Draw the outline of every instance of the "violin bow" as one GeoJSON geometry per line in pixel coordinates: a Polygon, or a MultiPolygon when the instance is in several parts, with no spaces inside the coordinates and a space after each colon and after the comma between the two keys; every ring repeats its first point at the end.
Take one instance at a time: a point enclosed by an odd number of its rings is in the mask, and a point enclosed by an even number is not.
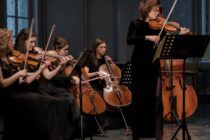
{"type": "Polygon", "coordinates": [[[26,50],[26,52],[24,65],[24,69],[28,68],[27,67],[27,63],[29,54],[29,49],[32,35],[33,27],[35,20],[34,22],[34,18],[33,17],[31,23],[30,27],[29,36],[28,43],[26,47],[27,52],[26,50]]]}
{"type": "MultiPolygon", "coordinates": [[[[163,25],[158,35],[160,37],[162,33],[164,28],[165,28],[166,24],[168,21],[171,15],[172,11],[173,11],[178,0],[175,0],[170,10],[170,12],[169,12],[167,17],[163,24],[163,25]]],[[[156,48],[157,44],[155,44],[153,48],[156,48]]]]}
{"type": "Polygon", "coordinates": [[[51,29],[51,32],[50,32],[46,46],[44,52],[42,56],[41,62],[45,59],[46,53],[48,49],[49,44],[54,30],[55,29],[55,25],[54,23],[51,29]]]}

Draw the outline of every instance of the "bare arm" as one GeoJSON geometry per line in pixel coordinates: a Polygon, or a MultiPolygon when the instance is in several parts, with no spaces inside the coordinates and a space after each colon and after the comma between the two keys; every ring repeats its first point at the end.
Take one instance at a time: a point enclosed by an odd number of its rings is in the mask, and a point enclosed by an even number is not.
{"type": "Polygon", "coordinates": [[[51,80],[59,71],[61,69],[62,65],[58,65],[54,70],[50,71],[48,68],[48,67],[44,69],[42,73],[44,77],[48,80],[51,80]]]}
{"type": "MultiPolygon", "coordinates": [[[[88,74],[88,78],[90,78],[90,79],[95,77],[103,77],[108,74],[100,71],[93,72],[89,72],[89,68],[88,67],[84,67],[84,69],[87,73],[88,74]]],[[[100,78],[102,79],[104,78],[100,78]]]]}
{"type": "Polygon", "coordinates": [[[84,67],[84,69],[87,73],[89,78],[91,78],[95,77],[99,75],[98,73],[100,73],[98,71],[89,73],[89,68],[88,67],[84,67]]]}
{"type": "Polygon", "coordinates": [[[27,74],[26,70],[22,70],[17,72],[11,76],[7,78],[4,79],[1,67],[0,68],[0,87],[3,88],[9,87],[11,85],[17,80],[18,80],[19,77],[23,77],[28,75],[27,74]]]}
{"type": "Polygon", "coordinates": [[[27,84],[31,84],[35,79],[36,81],[36,78],[40,75],[43,70],[44,69],[40,67],[36,72],[32,73],[28,76],[27,75],[26,80],[27,84]]]}
{"type": "Polygon", "coordinates": [[[64,65],[69,61],[69,58],[65,57],[60,59],[60,63],[55,69],[51,71],[47,68],[44,69],[42,75],[43,73],[43,75],[47,80],[51,80],[54,76],[55,78],[55,76],[59,71],[62,67],[64,65]]]}

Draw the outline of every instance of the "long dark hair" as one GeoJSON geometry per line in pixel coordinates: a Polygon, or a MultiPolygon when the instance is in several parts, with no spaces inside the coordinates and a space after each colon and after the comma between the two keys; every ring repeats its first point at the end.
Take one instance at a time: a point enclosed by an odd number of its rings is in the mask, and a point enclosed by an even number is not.
{"type": "Polygon", "coordinates": [[[69,42],[63,37],[56,37],[54,41],[53,42],[53,48],[51,49],[55,50],[59,50],[63,48],[64,46],[69,45],[69,42]]]}
{"type": "MultiPolygon", "coordinates": [[[[17,37],[15,41],[15,44],[14,49],[21,52],[22,53],[26,53],[27,49],[25,45],[25,41],[29,39],[30,28],[29,30],[29,28],[25,28],[21,30],[17,37]]],[[[36,33],[34,32],[32,32],[32,37],[36,37],[36,33]]]]}
{"type": "Polygon", "coordinates": [[[105,43],[105,40],[103,38],[99,37],[95,39],[92,45],[92,53],[91,58],[92,62],[94,65],[98,65],[97,54],[96,55],[96,50],[100,44],[105,43]]]}

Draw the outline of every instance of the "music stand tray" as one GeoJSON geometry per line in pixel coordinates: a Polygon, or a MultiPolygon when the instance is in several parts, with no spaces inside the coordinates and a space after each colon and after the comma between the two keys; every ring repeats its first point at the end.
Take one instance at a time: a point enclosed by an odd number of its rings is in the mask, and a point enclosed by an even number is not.
{"type": "Polygon", "coordinates": [[[131,69],[131,62],[126,62],[124,69],[123,67],[122,77],[120,81],[120,85],[124,85],[129,87],[130,88],[132,84],[132,80],[131,69]]]}
{"type": "Polygon", "coordinates": [[[185,140],[185,131],[187,134],[187,139],[190,140],[191,140],[187,127],[186,121],[185,106],[185,92],[186,88],[185,83],[185,59],[189,57],[194,57],[192,58],[199,57],[203,57],[205,51],[208,44],[210,40],[210,36],[208,35],[166,35],[159,44],[154,57],[153,60],[153,62],[160,59],[182,59],[184,60],[183,67],[183,82],[181,88],[182,86],[183,94],[183,104],[182,121],[179,127],[174,134],[172,138],[172,139],[176,139],[176,135],[181,128],[182,130],[182,139],[185,140]]]}

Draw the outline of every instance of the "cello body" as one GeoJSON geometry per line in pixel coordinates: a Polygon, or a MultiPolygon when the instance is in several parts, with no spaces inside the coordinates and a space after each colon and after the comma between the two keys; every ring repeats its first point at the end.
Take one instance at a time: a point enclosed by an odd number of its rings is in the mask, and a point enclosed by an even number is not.
{"type": "Polygon", "coordinates": [[[127,86],[121,85],[119,87],[115,87],[115,85],[113,86],[104,88],[104,92],[103,96],[105,101],[110,105],[114,107],[118,107],[118,108],[120,107],[129,105],[131,102],[131,93],[127,86]]]}
{"type": "MultiPolygon", "coordinates": [[[[91,86],[89,82],[84,82],[81,86],[82,91],[80,93],[80,87],[79,85],[75,85],[70,88],[70,89],[76,98],[76,101],[79,107],[80,107],[81,100],[82,102],[82,111],[87,114],[93,115],[97,115],[103,113],[106,109],[106,105],[103,99],[98,91],[94,90],[91,86]],[[81,95],[82,92],[82,96],[81,95]],[[82,99],[80,98],[82,97],[82,99]]],[[[86,71],[83,69],[81,69],[82,74],[83,78],[84,81],[87,80],[88,80],[86,71]]]]}
{"type": "MultiPolygon", "coordinates": [[[[192,85],[187,84],[185,85],[186,89],[183,93],[183,90],[182,85],[183,77],[182,72],[183,60],[170,60],[172,64],[172,72],[171,74],[170,71],[171,69],[163,69],[163,67],[161,67],[162,73],[162,91],[163,111],[163,118],[167,121],[174,121],[174,119],[171,112],[173,112],[176,116],[178,120],[181,120],[182,119],[183,107],[183,94],[185,94],[185,113],[186,117],[188,117],[192,115],[195,111],[197,107],[197,96],[195,91],[192,85]],[[167,73],[169,72],[170,74],[167,73]]],[[[161,66],[165,65],[165,64],[167,60],[161,60],[161,66]]]]}
{"type": "Polygon", "coordinates": [[[129,90],[127,86],[121,85],[119,85],[119,81],[121,77],[121,72],[119,68],[114,64],[109,64],[109,62],[106,62],[106,64],[101,65],[99,69],[99,71],[102,71],[111,75],[110,77],[105,78],[106,84],[106,85],[103,89],[103,95],[105,102],[113,107],[115,107],[119,108],[131,104],[132,99],[132,95],[130,90],[129,90]]]}

